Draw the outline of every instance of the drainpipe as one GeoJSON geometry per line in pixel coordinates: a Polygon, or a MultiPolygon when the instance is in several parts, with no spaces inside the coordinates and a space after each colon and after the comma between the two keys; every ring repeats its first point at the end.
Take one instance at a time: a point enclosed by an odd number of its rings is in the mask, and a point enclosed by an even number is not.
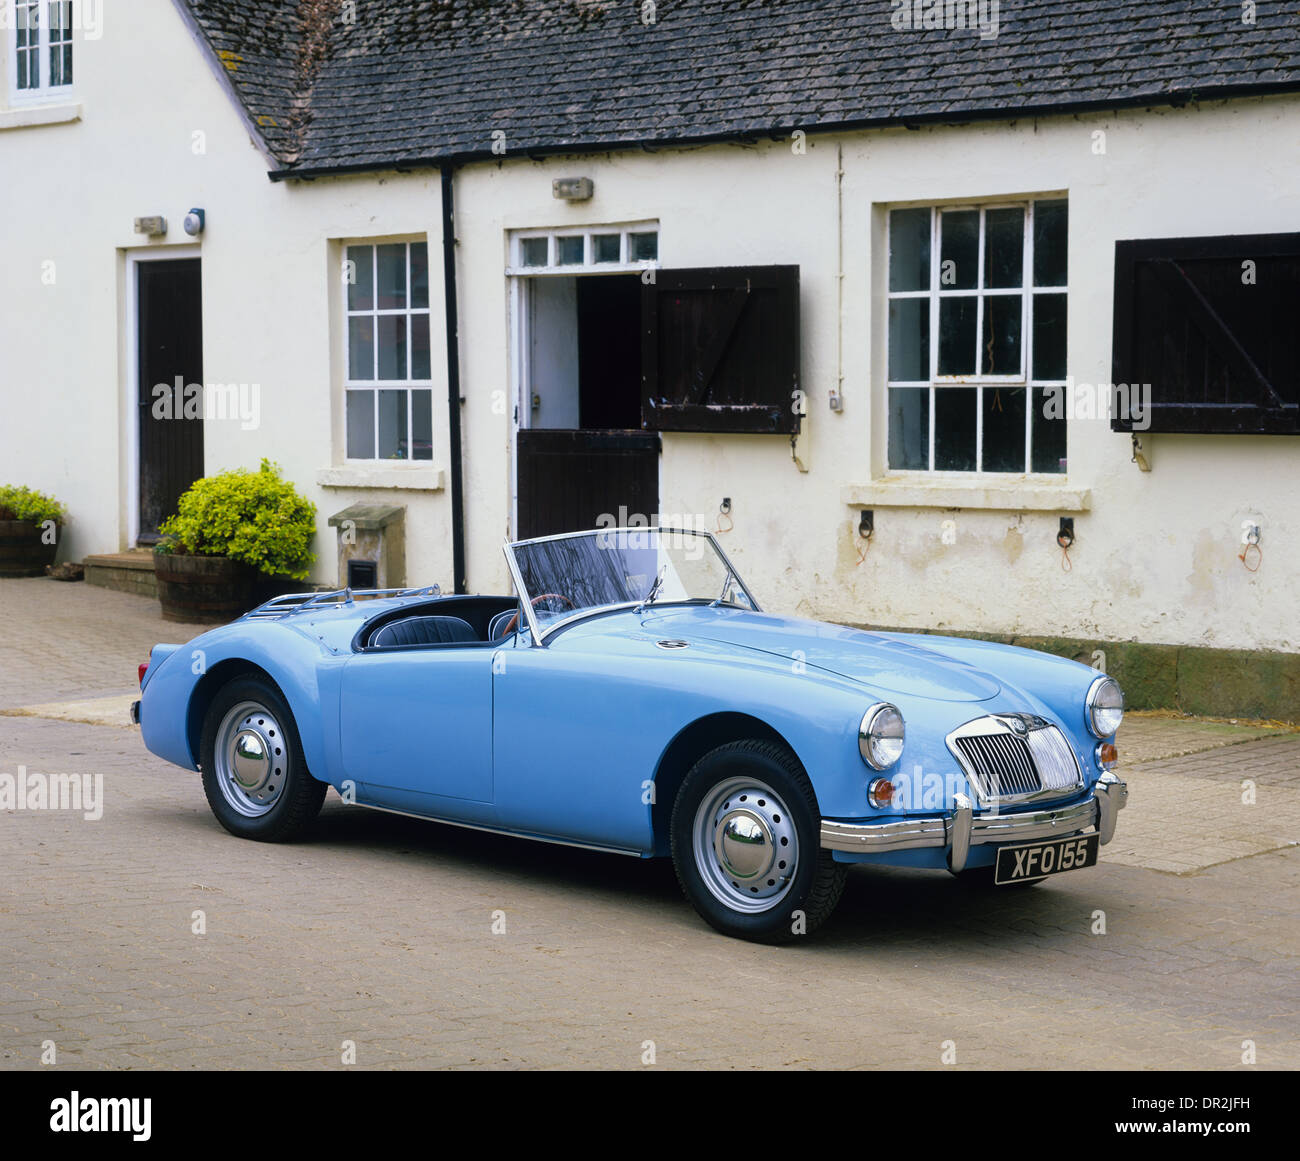
{"type": "Polygon", "coordinates": [[[461,418],[461,405],[453,185],[454,171],[450,165],[440,167],[442,203],[442,233],[448,392],[448,411],[450,455],[449,473],[452,514],[453,591],[458,595],[466,592],[465,542],[461,418]]]}

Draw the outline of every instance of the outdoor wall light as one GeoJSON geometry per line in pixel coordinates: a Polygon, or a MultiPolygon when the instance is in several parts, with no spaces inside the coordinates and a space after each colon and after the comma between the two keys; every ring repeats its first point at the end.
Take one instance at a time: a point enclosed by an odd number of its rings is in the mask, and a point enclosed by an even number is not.
{"type": "Polygon", "coordinates": [[[134,219],[134,232],[151,237],[158,237],[166,234],[168,227],[166,218],[160,215],[138,217],[134,219]]]}
{"type": "Polygon", "coordinates": [[[553,196],[558,199],[575,201],[588,200],[594,195],[594,184],[591,178],[585,177],[576,178],[554,179],[553,184],[553,196]]]}
{"type": "Polygon", "coordinates": [[[185,216],[183,226],[186,233],[191,236],[197,236],[202,233],[205,227],[206,216],[204,210],[200,208],[193,208],[185,216]]]}

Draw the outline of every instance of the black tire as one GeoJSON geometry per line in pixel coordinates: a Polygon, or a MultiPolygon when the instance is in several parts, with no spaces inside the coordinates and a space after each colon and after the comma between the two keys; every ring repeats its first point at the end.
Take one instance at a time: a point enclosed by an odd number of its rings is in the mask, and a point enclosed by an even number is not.
{"type": "MultiPolygon", "coordinates": [[[[203,786],[210,808],[223,827],[238,837],[267,842],[285,841],[296,837],[313,821],[322,806],[327,786],[311,776],[304,759],[300,738],[291,711],[281,693],[268,680],[250,675],[232,680],[220,689],[209,706],[203,725],[200,754],[203,786]],[[235,765],[234,749],[242,734],[244,750],[264,746],[267,782],[262,790],[243,788],[233,776],[235,765]],[[219,741],[224,747],[223,756],[217,753],[219,741]],[[255,801],[259,792],[266,801],[255,801]]],[[[258,760],[244,758],[240,757],[255,769],[258,760]]]]}
{"type": "Polygon", "coordinates": [[[784,746],[753,739],[720,746],[702,757],[688,773],[676,797],[670,825],[672,855],[681,889],[703,919],[721,933],[758,942],[784,943],[812,933],[831,915],[845,888],[846,868],[819,846],[821,819],[813,789],[797,758],[784,746]],[[745,827],[759,819],[759,839],[745,839],[747,846],[735,849],[760,861],[749,877],[739,876],[716,853],[719,820],[738,816],[745,827]],[[782,837],[797,851],[792,869],[779,859],[782,837]],[[761,791],[742,806],[747,782],[761,791]],[[770,891],[771,904],[759,895],[770,891]]]}

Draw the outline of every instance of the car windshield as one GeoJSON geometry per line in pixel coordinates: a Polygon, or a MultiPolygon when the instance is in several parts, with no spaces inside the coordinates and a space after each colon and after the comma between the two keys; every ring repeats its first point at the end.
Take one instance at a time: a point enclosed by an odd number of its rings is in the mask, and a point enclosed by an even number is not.
{"type": "Polygon", "coordinates": [[[694,602],[754,609],[758,607],[708,532],[653,528],[620,528],[579,533],[514,543],[507,549],[523,599],[530,604],[541,634],[560,621],[591,610],[694,602]]]}

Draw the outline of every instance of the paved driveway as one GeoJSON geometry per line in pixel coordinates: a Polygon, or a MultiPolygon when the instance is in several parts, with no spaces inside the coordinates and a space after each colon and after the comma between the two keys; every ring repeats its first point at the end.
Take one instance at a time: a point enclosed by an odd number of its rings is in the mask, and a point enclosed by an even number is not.
{"type": "Polygon", "coordinates": [[[56,1068],[346,1068],[345,1056],[359,1067],[655,1067],[1038,1068],[1238,1069],[1251,1046],[1261,1068],[1300,1064],[1300,778],[1300,734],[1134,716],[1120,740],[1143,760],[1126,768],[1133,797],[1101,866],[1032,890],[982,894],[935,873],[855,869],[834,919],[808,943],[776,949],[716,936],[682,900],[669,865],[534,844],[350,809],[331,796],[311,840],[277,847],[234,840],[211,819],[197,777],[152,758],[118,715],[65,713],[66,703],[126,698],[150,643],[190,635],[159,620],[154,602],[79,585],[0,580],[0,605],[11,615],[0,651],[0,712],[38,704],[38,715],[0,713],[0,772],[102,773],[103,817],[53,811],[0,811],[0,1066],[36,1069],[52,1041],[56,1068]]]}

